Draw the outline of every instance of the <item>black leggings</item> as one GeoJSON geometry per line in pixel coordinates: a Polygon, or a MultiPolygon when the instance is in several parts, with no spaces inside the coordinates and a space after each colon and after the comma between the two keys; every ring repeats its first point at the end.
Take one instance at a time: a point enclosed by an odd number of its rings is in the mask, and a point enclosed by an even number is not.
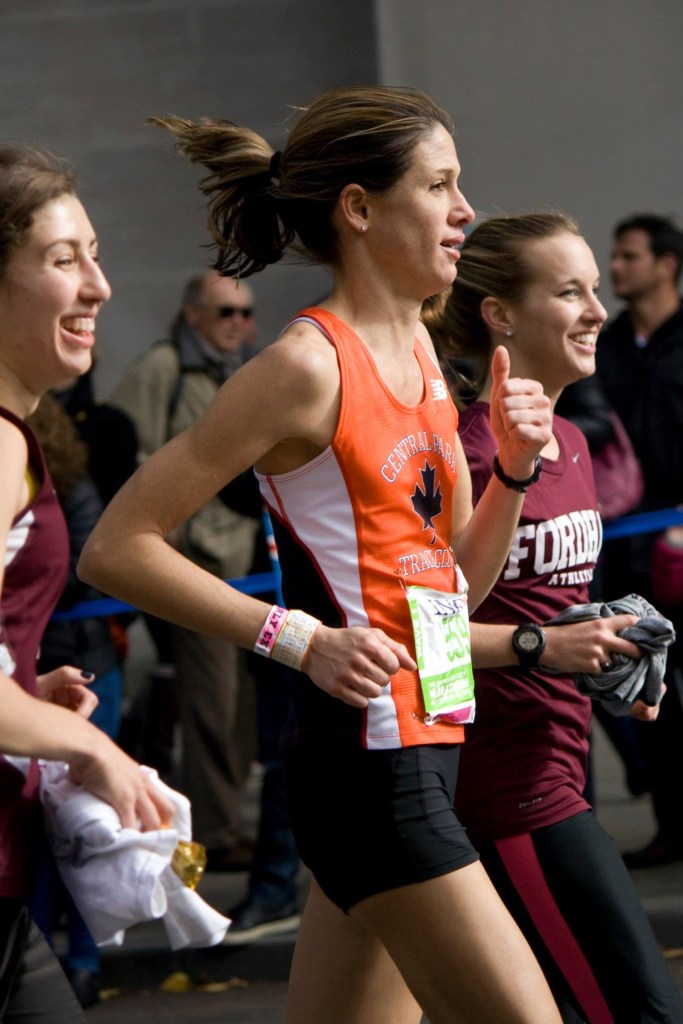
{"type": "Polygon", "coordinates": [[[16,901],[0,900],[0,958],[2,965],[2,977],[0,981],[0,1020],[6,1024],[86,1024],[83,1012],[55,956],[37,927],[30,919],[26,908],[16,901]]]}
{"type": "Polygon", "coordinates": [[[531,833],[478,846],[483,863],[503,899],[529,941],[545,973],[566,1024],[683,1024],[683,1007],[634,886],[612,839],[599,825],[591,811],[584,811],[562,822],[531,833]]]}

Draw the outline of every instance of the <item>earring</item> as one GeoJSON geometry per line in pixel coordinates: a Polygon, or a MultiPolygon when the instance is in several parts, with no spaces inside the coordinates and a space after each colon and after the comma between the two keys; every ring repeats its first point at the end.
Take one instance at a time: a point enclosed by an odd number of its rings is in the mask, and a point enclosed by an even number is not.
{"type": "Polygon", "coordinates": [[[504,333],[506,333],[506,337],[510,338],[513,337],[513,333],[515,333],[510,329],[509,329],[504,333]]]}
{"type": "Polygon", "coordinates": [[[368,227],[367,223],[363,223],[360,229],[362,233],[365,233],[366,232],[368,227]]]}

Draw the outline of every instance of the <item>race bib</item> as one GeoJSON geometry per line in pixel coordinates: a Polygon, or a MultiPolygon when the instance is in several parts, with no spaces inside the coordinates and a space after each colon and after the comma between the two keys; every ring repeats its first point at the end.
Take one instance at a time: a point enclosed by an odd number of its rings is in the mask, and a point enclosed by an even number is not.
{"type": "Polygon", "coordinates": [[[426,713],[424,721],[429,724],[446,721],[458,724],[472,723],[475,713],[474,680],[472,668],[470,635],[467,605],[467,586],[462,573],[457,569],[459,593],[449,593],[417,586],[407,587],[407,594],[415,641],[416,657],[426,713]]]}

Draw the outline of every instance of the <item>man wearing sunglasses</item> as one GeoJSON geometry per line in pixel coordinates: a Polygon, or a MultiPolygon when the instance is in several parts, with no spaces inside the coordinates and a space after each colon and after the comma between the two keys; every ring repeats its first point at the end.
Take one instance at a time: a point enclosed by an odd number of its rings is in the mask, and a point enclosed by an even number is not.
{"type": "Polygon", "coordinates": [[[252,291],[245,282],[237,282],[229,278],[222,278],[211,273],[191,280],[186,287],[183,306],[183,314],[188,325],[198,338],[202,350],[209,361],[223,362],[226,377],[230,375],[234,357],[238,356],[238,366],[255,340],[254,308],[252,291]]]}
{"type": "MultiPolygon", "coordinates": [[[[148,621],[162,663],[170,662],[175,671],[177,707],[182,739],[181,788],[192,801],[194,837],[207,847],[210,869],[239,871],[251,867],[252,845],[244,836],[241,815],[241,795],[256,748],[254,686],[244,673],[244,653],[223,639],[201,635],[157,620],[148,621]]],[[[224,381],[247,360],[256,340],[253,292],[249,286],[209,271],[188,280],[168,339],[156,343],[129,366],[110,400],[130,415],[137,427],[141,460],[198,419],[224,381]]],[[[178,530],[172,541],[184,555],[222,579],[240,577],[250,572],[258,521],[232,510],[215,497],[178,530]]]]}

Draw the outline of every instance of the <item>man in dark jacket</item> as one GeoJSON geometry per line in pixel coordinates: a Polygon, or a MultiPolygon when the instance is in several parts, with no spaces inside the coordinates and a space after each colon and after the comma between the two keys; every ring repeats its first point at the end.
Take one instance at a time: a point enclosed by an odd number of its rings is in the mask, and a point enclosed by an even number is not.
{"type": "MultiPolygon", "coordinates": [[[[597,349],[597,373],[608,400],[624,423],[642,467],[646,489],[639,511],[669,508],[683,504],[683,305],[678,288],[683,262],[683,233],[670,219],[652,214],[639,214],[622,221],[615,229],[610,271],[614,294],[625,303],[625,309],[602,330],[597,349]]],[[[669,653],[668,689],[657,724],[641,733],[649,755],[653,804],[658,830],[651,844],[624,857],[630,867],[655,865],[683,857],[683,818],[680,814],[680,795],[683,782],[683,713],[681,702],[683,639],[669,653]]],[[[607,546],[606,588],[614,596],[636,591],[651,599],[649,577],[654,534],[646,534],[607,546]]],[[[660,609],[676,624],[679,636],[683,638],[683,607],[675,606],[660,609]]]]}

